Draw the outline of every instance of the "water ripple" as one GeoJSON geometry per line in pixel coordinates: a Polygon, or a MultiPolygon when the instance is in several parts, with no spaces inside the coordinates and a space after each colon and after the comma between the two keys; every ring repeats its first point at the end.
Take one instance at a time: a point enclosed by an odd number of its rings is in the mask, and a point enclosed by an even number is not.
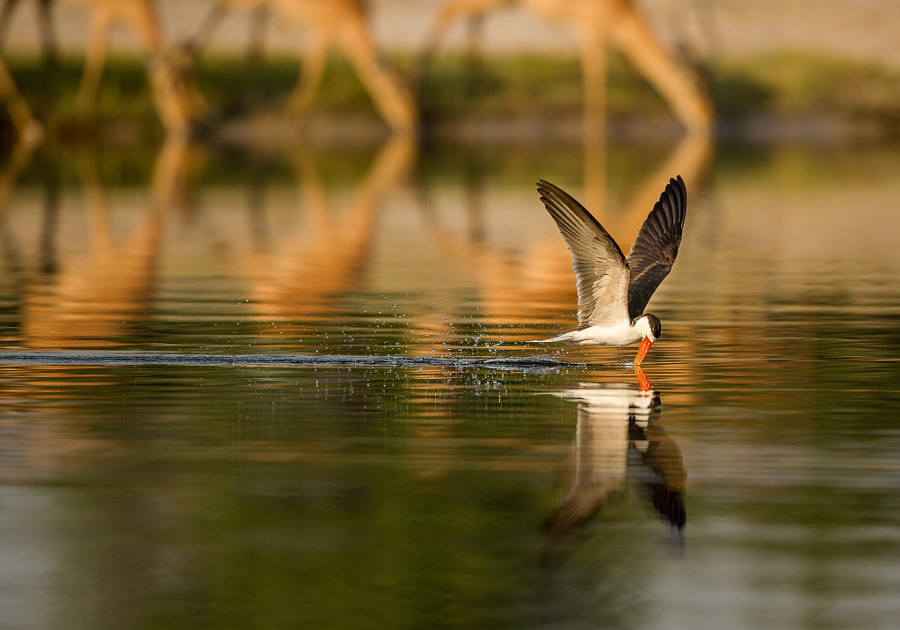
{"type": "Polygon", "coordinates": [[[223,355],[140,352],[79,351],[69,352],[33,352],[0,352],[0,363],[16,365],[77,365],[94,366],[159,365],[225,366],[330,366],[395,367],[423,366],[434,367],[484,367],[500,369],[550,369],[585,366],[585,363],[562,361],[545,354],[523,357],[504,357],[487,359],[428,356],[385,356],[269,354],[223,355]]]}

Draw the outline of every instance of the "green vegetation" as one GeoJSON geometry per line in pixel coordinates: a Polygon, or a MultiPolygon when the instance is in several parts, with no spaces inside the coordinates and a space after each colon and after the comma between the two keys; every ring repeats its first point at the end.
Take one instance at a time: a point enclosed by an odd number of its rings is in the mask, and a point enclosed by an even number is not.
{"type": "MultiPolygon", "coordinates": [[[[900,72],[872,63],[800,53],[773,53],[751,59],[723,61],[705,71],[720,119],[731,122],[761,117],[824,118],[877,125],[887,134],[896,135],[900,126],[900,72]]],[[[440,55],[422,79],[417,97],[428,123],[449,124],[463,120],[519,119],[568,119],[580,112],[582,93],[578,58],[522,55],[487,58],[475,66],[462,55],[440,55]]],[[[45,67],[37,57],[10,57],[6,61],[24,96],[55,139],[75,142],[88,137],[130,141],[161,136],[141,60],[116,56],[109,60],[95,107],[84,108],[75,100],[83,61],[68,56],[56,70],[45,67]]],[[[300,73],[297,59],[277,56],[258,63],[223,57],[202,58],[193,73],[200,91],[213,106],[213,121],[222,121],[258,112],[280,112],[300,73]]],[[[615,55],[610,55],[608,105],[611,120],[639,117],[662,118],[670,116],[665,103],[633,69],[615,55]]],[[[352,117],[376,120],[368,97],[345,60],[332,59],[311,114],[318,119],[352,117]]],[[[394,68],[409,69],[413,64],[410,58],[389,60],[394,68]]]]}
{"type": "Polygon", "coordinates": [[[788,115],[831,115],[850,118],[873,117],[896,126],[900,119],[900,72],[877,64],[794,52],[790,53],[773,53],[751,59],[724,63],[715,70],[711,89],[719,111],[727,118],[759,114],[788,115]]]}

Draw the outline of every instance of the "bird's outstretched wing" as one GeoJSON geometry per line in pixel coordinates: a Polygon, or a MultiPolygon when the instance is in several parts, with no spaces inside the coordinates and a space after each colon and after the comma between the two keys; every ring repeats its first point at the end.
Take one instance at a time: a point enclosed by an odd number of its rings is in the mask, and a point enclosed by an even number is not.
{"type": "Polygon", "coordinates": [[[610,325],[627,319],[626,301],[629,273],[625,258],[620,248],[607,232],[586,209],[566,192],[547,181],[540,180],[537,187],[545,207],[557,225],[571,254],[578,295],[578,313],[579,329],[594,325],[610,325]]]}
{"type": "Polygon", "coordinates": [[[676,180],[672,178],[642,226],[626,259],[631,272],[628,294],[628,314],[631,319],[642,314],[651,296],[670,271],[677,255],[682,236],[687,207],[687,194],[684,182],[679,174],[676,180]]]}

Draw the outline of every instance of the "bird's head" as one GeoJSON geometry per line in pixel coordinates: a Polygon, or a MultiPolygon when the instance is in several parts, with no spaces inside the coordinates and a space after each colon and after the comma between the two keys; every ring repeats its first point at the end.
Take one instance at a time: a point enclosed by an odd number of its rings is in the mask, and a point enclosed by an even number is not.
{"type": "Polygon", "coordinates": [[[643,338],[649,339],[651,343],[656,341],[661,335],[661,322],[654,314],[643,314],[635,322],[635,326],[641,334],[643,338]]]}

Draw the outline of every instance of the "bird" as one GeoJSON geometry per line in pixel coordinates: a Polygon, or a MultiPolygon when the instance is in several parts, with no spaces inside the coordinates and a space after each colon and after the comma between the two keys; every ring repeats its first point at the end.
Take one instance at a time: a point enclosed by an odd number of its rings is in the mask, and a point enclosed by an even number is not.
{"type": "Polygon", "coordinates": [[[653,390],[639,392],[617,384],[583,383],[549,394],[577,404],[576,427],[568,469],[562,478],[568,481],[565,497],[554,512],[545,520],[543,529],[548,541],[547,558],[566,551],[577,528],[594,517],[605,508],[615,503],[617,497],[632,483],[641,489],[662,520],[679,533],[683,531],[687,520],[684,498],[687,476],[680,447],[661,426],[661,395],[653,390]]]}
{"type": "Polygon", "coordinates": [[[626,257],[617,243],[587,209],[562,189],[545,180],[538,180],[537,187],[541,201],[556,224],[571,254],[578,298],[578,328],[535,343],[567,342],[582,345],[625,346],[640,340],[640,345],[633,364],[637,371],[653,344],[660,337],[662,329],[660,319],[652,313],[643,313],[648,301],[674,264],[680,246],[687,209],[687,192],[682,176],[670,180],[640,229],[629,253],[626,257]]]}

